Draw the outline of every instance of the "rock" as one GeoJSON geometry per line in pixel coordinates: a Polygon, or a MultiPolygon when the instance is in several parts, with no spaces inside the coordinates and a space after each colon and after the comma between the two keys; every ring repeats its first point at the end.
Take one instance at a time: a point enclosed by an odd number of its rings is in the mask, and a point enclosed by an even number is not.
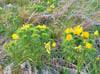
{"type": "Polygon", "coordinates": [[[40,74],[59,74],[59,72],[58,72],[54,69],[52,68],[48,70],[48,66],[46,64],[44,69],[42,69],[42,73],[40,74]]]}
{"type": "Polygon", "coordinates": [[[4,58],[8,55],[5,53],[4,54],[5,49],[4,51],[3,46],[4,45],[6,41],[6,37],[4,36],[0,36],[0,64],[4,64],[7,60],[7,58],[4,58]]]}
{"type": "MultiPolygon", "coordinates": [[[[22,64],[21,65],[21,70],[22,74],[32,74],[31,71],[31,66],[29,62],[28,61],[22,64]]],[[[4,73],[5,74],[12,74],[12,68],[14,65],[12,62],[11,64],[6,67],[5,66],[4,73]]]]}
{"type": "MultiPolygon", "coordinates": [[[[72,74],[77,74],[77,70],[73,69],[71,69],[67,68],[68,72],[70,72],[72,74]]],[[[79,73],[82,74],[86,74],[88,73],[82,72],[79,73]]]]}
{"type": "Polygon", "coordinates": [[[4,73],[5,74],[11,74],[12,70],[11,72],[11,69],[14,64],[12,62],[11,64],[6,67],[5,66],[4,73]]]}
{"type": "Polygon", "coordinates": [[[34,65],[34,74],[38,74],[38,71],[34,65]]]}
{"type": "Polygon", "coordinates": [[[31,74],[31,66],[29,62],[28,61],[22,64],[21,65],[21,69],[23,74],[31,74]]]}
{"type": "Polygon", "coordinates": [[[15,6],[11,5],[6,5],[4,8],[4,9],[9,8],[9,9],[16,8],[15,6]]]}

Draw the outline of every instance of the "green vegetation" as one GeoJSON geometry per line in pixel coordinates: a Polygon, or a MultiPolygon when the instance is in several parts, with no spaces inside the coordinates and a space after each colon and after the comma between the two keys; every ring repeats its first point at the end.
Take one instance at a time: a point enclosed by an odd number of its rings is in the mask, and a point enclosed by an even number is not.
{"type": "Polygon", "coordinates": [[[45,69],[45,64],[50,72],[51,68],[52,69],[56,71],[60,74],[63,74],[72,73],[68,70],[71,69],[77,70],[77,74],[79,74],[79,72],[85,72],[83,71],[84,69],[86,73],[92,74],[96,74],[100,73],[100,69],[99,71],[100,65],[100,51],[99,53],[100,45],[99,47],[100,42],[98,38],[100,37],[100,16],[99,18],[100,12],[99,13],[100,7],[100,1],[98,0],[0,0],[0,37],[1,39],[0,46],[5,48],[1,50],[5,50],[4,53],[7,54],[7,57],[3,57],[3,59],[5,58],[9,59],[1,66],[4,68],[9,64],[13,62],[14,64],[14,68],[12,69],[17,69],[16,72],[19,71],[20,67],[19,64],[21,64],[27,61],[31,64],[32,70],[33,73],[34,71],[33,69],[35,65],[36,67],[39,71],[41,74],[42,69],[39,68],[41,68],[45,69]],[[73,68],[73,65],[77,66],[75,67],[77,68],[73,68]],[[6,39],[3,42],[2,39],[6,39]]]}

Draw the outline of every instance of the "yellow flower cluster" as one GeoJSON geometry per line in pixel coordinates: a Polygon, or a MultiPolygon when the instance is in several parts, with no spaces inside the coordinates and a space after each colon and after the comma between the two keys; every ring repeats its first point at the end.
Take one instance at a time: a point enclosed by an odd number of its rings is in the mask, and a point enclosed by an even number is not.
{"type": "Polygon", "coordinates": [[[51,8],[48,8],[47,9],[48,12],[51,12],[52,11],[51,7],[52,8],[55,8],[55,5],[52,5],[50,6],[51,8]]]}
{"type": "MultiPolygon", "coordinates": [[[[92,49],[92,45],[91,44],[87,42],[86,44],[86,48],[90,49],[91,47],[92,49]]],[[[78,46],[73,48],[76,50],[82,47],[81,46],[81,45],[78,46]]],[[[85,40],[85,42],[86,42],[86,41],[85,40]]]]}
{"type": "Polygon", "coordinates": [[[83,31],[83,27],[77,26],[74,31],[74,34],[79,36],[81,32],[82,34],[83,31]]]}
{"type": "Polygon", "coordinates": [[[18,38],[19,40],[19,36],[17,34],[13,34],[12,37],[12,38],[17,40],[18,38]]]}
{"type": "Polygon", "coordinates": [[[24,26],[20,29],[28,29],[30,25],[31,24],[26,24],[28,25],[22,25],[24,26]]]}
{"type": "Polygon", "coordinates": [[[83,27],[77,26],[77,28],[76,26],[74,30],[71,28],[67,28],[65,32],[65,33],[69,33],[72,32],[76,35],[80,35],[83,31],[83,27]]]}
{"type": "MultiPolygon", "coordinates": [[[[77,26],[77,28],[76,26],[74,30],[71,28],[67,28],[65,32],[65,33],[69,34],[68,33],[72,32],[76,35],[80,36],[80,33],[82,37],[85,38],[89,38],[89,33],[87,32],[83,32],[83,27],[77,26]]],[[[98,31],[97,30],[94,34],[97,36],[98,35],[98,31]]]]}
{"type": "Polygon", "coordinates": [[[67,28],[65,31],[65,33],[68,33],[73,32],[73,29],[71,28],[67,28]]]}
{"type": "MultiPolygon", "coordinates": [[[[89,38],[89,32],[83,32],[83,27],[77,26],[77,28],[76,26],[74,30],[71,28],[67,28],[65,31],[65,33],[67,33],[66,39],[67,41],[71,41],[72,39],[72,35],[69,33],[73,32],[74,35],[77,35],[82,37],[86,39],[83,40],[83,43],[86,43],[85,47],[89,49],[92,48],[92,44],[89,43],[85,40],[89,38]]],[[[99,34],[97,29],[94,33],[95,36],[98,36],[99,34]]],[[[78,46],[73,49],[77,49],[81,48],[81,45],[78,46]]]]}
{"type": "Polygon", "coordinates": [[[45,29],[46,27],[46,25],[41,26],[41,25],[36,26],[42,29],[45,29]]]}
{"type": "Polygon", "coordinates": [[[68,34],[66,38],[66,40],[71,41],[72,39],[72,35],[68,33],[72,32],[76,35],[81,35],[79,34],[83,32],[83,27],[77,26],[77,28],[76,26],[74,30],[71,28],[67,28],[65,32],[66,33],[68,34]]]}
{"type": "MultiPolygon", "coordinates": [[[[53,4],[51,5],[50,6],[50,7],[46,9],[49,13],[50,12],[53,10],[50,8],[55,8],[55,5],[53,4]]],[[[48,4],[50,4],[50,1],[48,0],[47,3],[48,4]]],[[[54,1],[56,0],[52,0],[54,1]]]]}

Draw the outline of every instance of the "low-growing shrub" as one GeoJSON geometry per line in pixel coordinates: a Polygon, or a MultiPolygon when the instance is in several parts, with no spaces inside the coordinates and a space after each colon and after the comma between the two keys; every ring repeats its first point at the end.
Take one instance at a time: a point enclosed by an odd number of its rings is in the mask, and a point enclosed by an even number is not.
{"type": "Polygon", "coordinates": [[[50,60],[51,54],[50,56],[51,51],[55,49],[54,46],[55,48],[55,43],[53,43],[54,41],[50,38],[48,32],[49,34],[49,28],[44,25],[42,26],[39,25],[35,27],[31,24],[26,24],[28,25],[23,25],[23,27],[22,28],[18,28],[18,29],[12,36],[13,40],[7,45],[8,44],[4,45],[4,47],[5,49],[11,57],[13,62],[17,65],[19,64],[17,63],[22,63],[26,61],[27,60],[31,62],[33,64],[37,65],[42,64],[46,62],[46,63],[50,63],[48,61],[50,60]]]}
{"type": "MultiPolygon", "coordinates": [[[[77,70],[80,71],[84,68],[83,65],[83,64],[93,66],[89,64],[89,63],[96,64],[92,62],[95,61],[96,61],[95,56],[96,58],[96,48],[94,47],[95,43],[94,39],[98,37],[98,31],[95,31],[94,34],[89,34],[89,32],[83,31],[83,27],[78,26],[76,27],[74,28],[76,29],[71,28],[67,28],[65,32],[63,37],[62,48],[61,49],[63,53],[63,55],[65,58],[67,62],[73,63],[77,65],[77,70]]],[[[93,72],[93,68],[91,68],[92,70],[93,72]]]]}
{"type": "Polygon", "coordinates": [[[59,0],[45,0],[47,1],[42,0],[44,1],[39,1],[35,3],[35,1],[32,6],[28,6],[27,9],[29,9],[32,13],[34,11],[39,12],[43,12],[47,11],[49,13],[53,11],[57,6],[57,4],[59,0]]]}

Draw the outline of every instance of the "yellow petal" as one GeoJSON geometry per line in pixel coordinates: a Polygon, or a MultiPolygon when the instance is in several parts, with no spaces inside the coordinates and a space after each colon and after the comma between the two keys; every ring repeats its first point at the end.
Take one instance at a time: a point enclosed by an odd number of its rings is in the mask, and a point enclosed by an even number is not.
{"type": "Polygon", "coordinates": [[[2,7],[0,7],[0,10],[2,10],[2,7]]]}
{"type": "Polygon", "coordinates": [[[55,6],[53,5],[49,6],[52,8],[55,8],[55,6]]]}
{"type": "Polygon", "coordinates": [[[82,32],[82,36],[81,34],[82,37],[87,39],[88,37],[89,39],[89,32],[82,32]]]}
{"type": "Polygon", "coordinates": [[[73,35],[69,34],[66,36],[66,40],[71,41],[72,40],[72,36],[73,35]]]}
{"type": "Polygon", "coordinates": [[[47,3],[48,4],[51,2],[48,0],[47,3]]]}
{"type": "Polygon", "coordinates": [[[9,3],[9,7],[10,6],[13,4],[9,3]]]}
{"type": "Polygon", "coordinates": [[[97,56],[96,61],[100,60],[99,56],[98,58],[97,56]]]}
{"type": "Polygon", "coordinates": [[[95,36],[98,36],[99,32],[98,34],[98,30],[97,29],[94,33],[95,36]]]}
{"type": "Polygon", "coordinates": [[[90,43],[86,43],[86,48],[90,49],[92,46],[90,43]]]}
{"type": "Polygon", "coordinates": [[[49,53],[50,55],[50,51],[49,50],[45,50],[49,53]]]}
{"type": "Polygon", "coordinates": [[[53,10],[51,8],[47,8],[48,13],[49,12],[53,10]]]}

